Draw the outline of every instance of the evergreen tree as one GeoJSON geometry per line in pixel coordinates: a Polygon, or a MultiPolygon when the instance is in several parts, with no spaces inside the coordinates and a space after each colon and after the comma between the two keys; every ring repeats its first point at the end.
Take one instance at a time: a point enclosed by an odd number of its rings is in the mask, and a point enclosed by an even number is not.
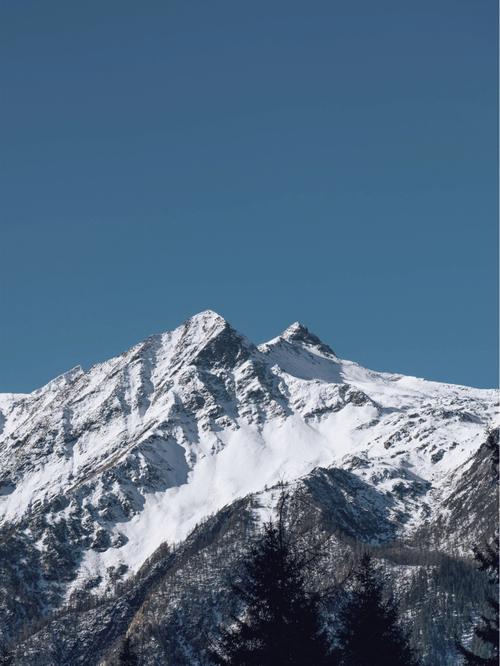
{"type": "Polygon", "coordinates": [[[138,658],[133,650],[131,644],[130,639],[127,635],[122,642],[118,657],[118,664],[121,666],[138,666],[139,662],[138,658]]]}
{"type": "Polygon", "coordinates": [[[265,524],[261,537],[251,548],[243,564],[239,581],[231,586],[233,591],[244,606],[243,617],[233,617],[233,627],[220,629],[220,637],[209,651],[215,664],[237,666],[318,666],[335,663],[328,657],[329,647],[322,630],[317,596],[306,593],[305,582],[307,559],[294,548],[291,535],[285,529],[283,508],[286,497],[281,495],[278,521],[265,524]]]}
{"type": "Polygon", "coordinates": [[[370,555],[364,554],[354,572],[347,602],[341,608],[338,615],[339,628],[336,633],[338,646],[336,652],[340,666],[417,666],[418,662],[409,644],[408,638],[398,623],[398,607],[392,599],[385,600],[382,580],[374,567],[370,555]]]}

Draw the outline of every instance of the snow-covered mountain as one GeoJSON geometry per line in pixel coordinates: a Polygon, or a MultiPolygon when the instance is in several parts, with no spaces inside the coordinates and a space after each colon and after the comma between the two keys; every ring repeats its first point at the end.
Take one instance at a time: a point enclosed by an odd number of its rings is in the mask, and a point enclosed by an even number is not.
{"type": "MultiPolygon", "coordinates": [[[[181,544],[201,521],[247,495],[259,493],[279,482],[304,482],[319,470],[337,469],[337,474],[347,473],[361,484],[347,504],[359,513],[374,492],[381,510],[391,528],[369,536],[372,543],[396,539],[409,542],[431,525],[440,525],[440,532],[430,531],[438,547],[466,552],[475,527],[459,533],[449,520],[465,477],[472,474],[478,451],[497,416],[498,392],[426,381],[418,378],[370,371],[351,361],[343,360],[299,322],[292,325],[278,337],[257,347],[213,311],[204,311],[173,331],[150,337],[122,355],[84,371],[78,366],[31,394],[0,394],[0,553],[16,564],[0,563],[8,627],[12,632],[21,620],[60,606],[79,590],[105,591],[134,574],[163,543],[181,544]],[[17,599],[10,593],[15,582],[17,599]]],[[[340,475],[331,490],[347,497],[340,475]]]]}

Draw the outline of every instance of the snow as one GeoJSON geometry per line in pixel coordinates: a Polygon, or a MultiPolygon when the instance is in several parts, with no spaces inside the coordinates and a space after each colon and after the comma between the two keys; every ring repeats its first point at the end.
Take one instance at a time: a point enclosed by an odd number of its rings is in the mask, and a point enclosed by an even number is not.
{"type": "MultiPolygon", "coordinates": [[[[425,501],[436,508],[449,488],[453,472],[465,464],[484,439],[485,429],[497,418],[498,392],[430,382],[419,378],[375,372],[341,359],[297,321],[280,336],[256,348],[213,311],[204,311],[170,333],[152,336],[118,357],[84,371],[79,366],[29,395],[0,394],[0,464],[14,484],[12,492],[0,496],[0,520],[15,523],[51,499],[65,495],[86,506],[97,506],[106,494],[136,498],[131,517],[99,523],[113,534],[128,537],[123,546],[102,551],[85,550],[75,587],[99,573],[105,580],[107,568],[123,563],[135,572],[162,542],[181,542],[200,521],[236,499],[283,481],[294,482],[321,466],[349,467],[354,455],[368,461],[369,469],[351,470],[388,493],[408,473],[433,485],[425,501]],[[223,359],[218,344],[224,334],[236,353],[223,359]],[[102,479],[112,469],[116,480],[110,492],[102,479]],[[86,486],[92,489],[83,499],[75,493],[86,486]],[[440,460],[433,454],[443,449],[440,460]]],[[[420,521],[418,505],[407,529],[411,529],[420,521]]]]}

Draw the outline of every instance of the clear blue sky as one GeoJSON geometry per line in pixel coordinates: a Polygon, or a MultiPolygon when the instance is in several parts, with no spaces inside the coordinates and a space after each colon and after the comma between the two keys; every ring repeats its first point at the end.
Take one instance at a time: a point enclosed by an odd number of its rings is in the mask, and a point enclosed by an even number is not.
{"type": "Polygon", "coordinates": [[[236,1],[6,0],[0,4],[0,306],[0,391],[30,391],[79,362],[85,367],[120,352],[150,334],[171,328],[202,309],[213,308],[257,343],[274,336],[294,320],[301,320],[342,355],[372,368],[485,387],[497,384],[497,6],[496,0],[419,0],[236,1]]]}

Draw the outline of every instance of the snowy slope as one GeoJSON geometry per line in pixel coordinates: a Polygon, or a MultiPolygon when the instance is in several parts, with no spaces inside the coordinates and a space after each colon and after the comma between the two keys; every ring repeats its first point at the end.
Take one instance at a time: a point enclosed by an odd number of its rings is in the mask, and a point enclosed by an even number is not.
{"type": "Polygon", "coordinates": [[[15,527],[38,552],[46,578],[62,583],[53,570],[65,566],[64,595],[81,586],[103,588],[109,580],[135,572],[162,542],[181,542],[198,522],[234,500],[279,482],[303,478],[317,467],[336,466],[351,471],[373,487],[395,498],[394,509],[403,538],[445,510],[446,500],[467,469],[496,416],[497,392],[431,382],[412,377],[370,371],[352,362],[339,359],[334,352],[300,324],[293,324],[280,336],[257,348],[212,310],[198,314],[173,331],[149,338],[120,356],[84,371],[79,366],[31,394],[0,394],[0,529],[15,527]]]}

